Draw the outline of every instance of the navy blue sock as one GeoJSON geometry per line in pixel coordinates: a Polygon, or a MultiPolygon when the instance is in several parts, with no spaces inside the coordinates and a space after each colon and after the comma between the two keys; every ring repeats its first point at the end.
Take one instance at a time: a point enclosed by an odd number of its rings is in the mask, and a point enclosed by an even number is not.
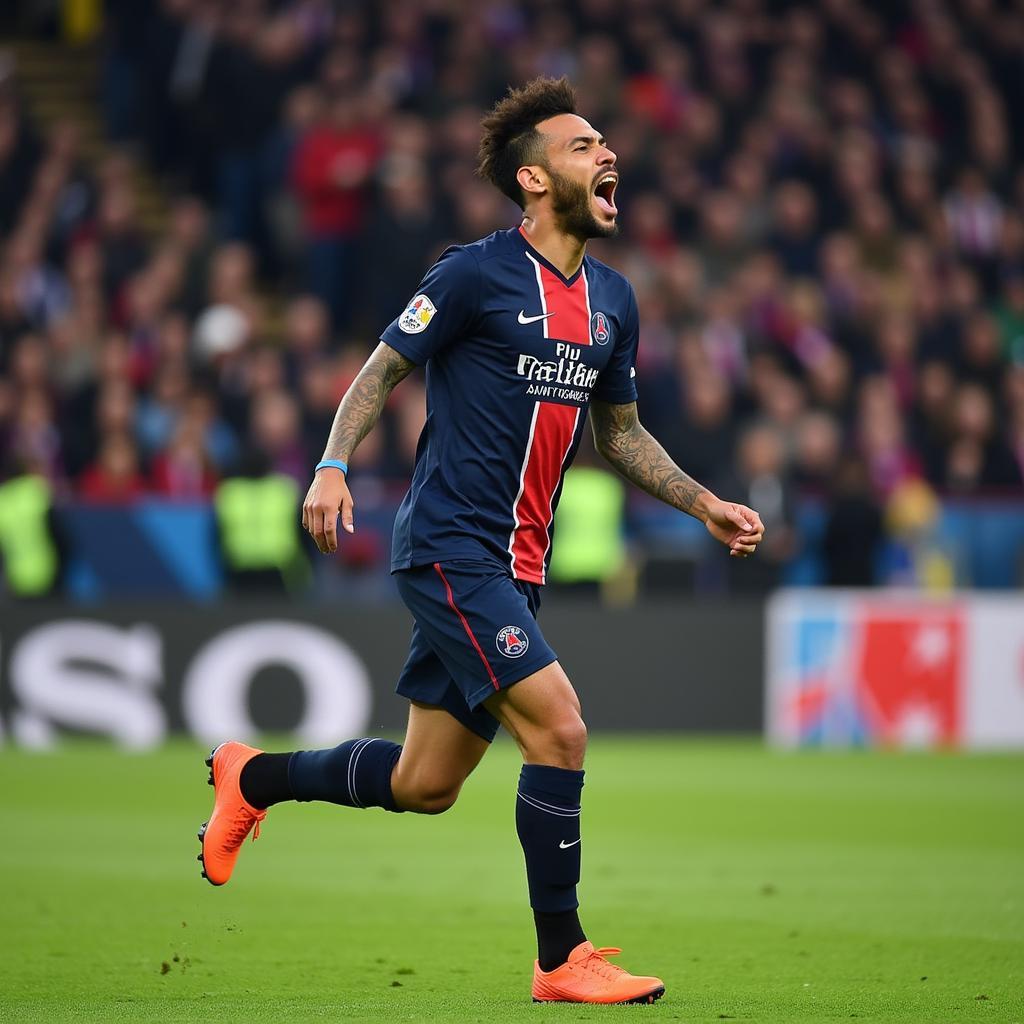
{"type": "Polygon", "coordinates": [[[295,751],[288,763],[288,776],[290,789],[295,801],[321,800],[343,805],[362,808],[378,806],[390,811],[397,811],[391,788],[391,773],[403,749],[400,745],[378,738],[363,738],[347,741],[332,749],[313,751],[295,751]]]}
{"type": "Polygon", "coordinates": [[[534,912],[538,938],[538,957],[542,970],[550,970],[564,962],[573,948],[586,939],[578,919],[576,889],[580,876],[581,863],[580,800],[585,772],[526,763],[521,770],[517,800],[516,819],[517,832],[525,855],[531,906],[534,912]]]}
{"type": "Polygon", "coordinates": [[[249,760],[244,766],[240,774],[239,783],[243,797],[256,809],[265,809],[277,803],[294,799],[288,778],[288,764],[292,755],[292,753],[260,753],[249,760]]]}

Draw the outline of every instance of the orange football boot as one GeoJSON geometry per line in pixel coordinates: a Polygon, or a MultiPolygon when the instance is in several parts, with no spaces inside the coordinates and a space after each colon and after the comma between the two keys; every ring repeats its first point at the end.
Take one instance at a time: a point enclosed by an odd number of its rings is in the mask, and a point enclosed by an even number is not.
{"type": "Polygon", "coordinates": [[[205,761],[211,770],[208,782],[215,790],[214,808],[209,822],[203,824],[197,834],[203,848],[197,859],[203,866],[202,876],[214,885],[222,885],[229,881],[243,841],[254,828],[253,840],[259,836],[259,824],[266,816],[267,811],[254,808],[242,796],[239,783],[241,771],[245,764],[263,751],[235,741],[219,744],[205,761]]]}
{"type": "Polygon", "coordinates": [[[621,949],[609,947],[596,949],[591,942],[585,941],[573,949],[565,963],[549,972],[542,971],[535,960],[532,993],[534,1002],[564,1002],[606,1004],[633,1003],[652,1003],[665,993],[664,983],[659,978],[634,976],[608,961],[605,957],[619,954],[621,949]]]}

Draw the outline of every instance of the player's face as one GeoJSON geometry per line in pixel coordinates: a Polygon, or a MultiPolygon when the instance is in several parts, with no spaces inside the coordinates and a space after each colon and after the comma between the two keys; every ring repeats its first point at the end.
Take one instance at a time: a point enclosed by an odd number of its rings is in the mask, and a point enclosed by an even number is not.
{"type": "Polygon", "coordinates": [[[614,195],[618,182],[618,173],[615,168],[616,155],[605,145],[604,140],[587,121],[577,115],[563,114],[540,123],[537,128],[547,137],[548,175],[550,179],[552,204],[560,228],[563,232],[583,239],[612,236],[618,232],[614,195]]]}

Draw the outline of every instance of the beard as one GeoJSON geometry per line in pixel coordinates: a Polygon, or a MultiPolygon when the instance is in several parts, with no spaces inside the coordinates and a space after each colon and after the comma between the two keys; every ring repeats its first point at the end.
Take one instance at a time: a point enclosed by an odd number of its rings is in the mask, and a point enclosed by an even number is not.
{"type": "Polygon", "coordinates": [[[559,230],[563,233],[583,240],[612,237],[618,234],[619,229],[617,224],[603,225],[595,217],[592,207],[592,193],[588,188],[569,178],[561,175],[548,168],[552,189],[552,206],[559,230]]]}

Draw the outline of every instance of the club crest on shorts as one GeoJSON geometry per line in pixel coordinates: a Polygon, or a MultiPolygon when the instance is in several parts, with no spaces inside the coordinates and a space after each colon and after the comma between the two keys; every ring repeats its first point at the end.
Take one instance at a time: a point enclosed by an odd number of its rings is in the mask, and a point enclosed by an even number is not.
{"type": "Polygon", "coordinates": [[[496,645],[500,653],[509,658],[518,658],[525,654],[529,645],[529,639],[525,632],[519,627],[514,625],[504,626],[496,635],[496,645]]]}
{"type": "Polygon", "coordinates": [[[606,345],[611,336],[611,332],[609,322],[607,316],[601,310],[593,313],[591,320],[591,330],[594,341],[599,345],[606,345]]]}
{"type": "Polygon", "coordinates": [[[419,333],[425,329],[437,311],[434,305],[427,295],[422,293],[415,296],[398,319],[398,327],[405,333],[419,333]]]}

